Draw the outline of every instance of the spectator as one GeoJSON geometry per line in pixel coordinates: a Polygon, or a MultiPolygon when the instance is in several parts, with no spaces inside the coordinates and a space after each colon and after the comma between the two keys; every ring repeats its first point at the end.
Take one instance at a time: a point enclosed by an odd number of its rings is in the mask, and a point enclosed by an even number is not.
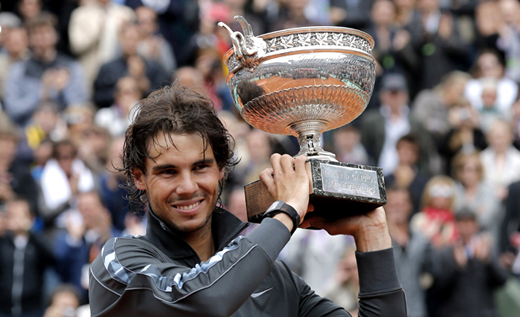
{"type": "Polygon", "coordinates": [[[325,287],[323,294],[323,296],[333,300],[335,303],[344,308],[354,317],[358,317],[358,300],[357,296],[359,292],[359,278],[357,264],[355,256],[355,248],[352,246],[347,248],[342,258],[336,267],[334,276],[325,287]]]}
{"type": "Polygon", "coordinates": [[[131,108],[135,105],[143,98],[143,94],[136,79],[130,76],[124,76],[117,80],[115,91],[115,97],[114,104],[107,108],[103,108],[98,111],[95,116],[95,120],[96,124],[108,130],[112,136],[123,136],[131,121],[131,108]]]}
{"type": "Polygon", "coordinates": [[[500,209],[500,202],[495,195],[491,186],[484,179],[484,167],[482,163],[478,152],[460,153],[453,159],[453,175],[457,182],[456,201],[456,211],[461,210],[465,207],[469,208],[475,212],[479,223],[482,229],[487,231],[493,234],[493,236],[497,236],[498,232],[500,209]]]}
{"type": "Polygon", "coordinates": [[[519,63],[520,55],[520,5],[518,1],[512,0],[501,0],[498,4],[501,14],[501,18],[502,24],[499,31],[500,36],[497,42],[497,46],[503,51],[505,52],[506,64],[506,68],[505,72],[507,77],[517,82],[520,82],[520,61],[519,63]]]}
{"type": "Polygon", "coordinates": [[[315,21],[309,20],[305,14],[305,9],[308,4],[309,0],[285,0],[285,8],[281,12],[279,19],[272,26],[272,31],[276,31],[291,28],[313,26],[320,25],[315,21]]]}
{"type": "Polygon", "coordinates": [[[214,105],[217,110],[223,110],[232,111],[234,108],[234,104],[230,93],[229,88],[226,84],[226,80],[222,64],[221,58],[218,53],[214,48],[207,48],[209,49],[200,50],[194,66],[203,74],[204,80],[204,91],[213,101],[214,105]]]}
{"type": "Polygon", "coordinates": [[[370,10],[374,0],[330,0],[330,12],[331,20],[334,25],[359,29],[363,29],[368,26],[370,19],[370,10]]]}
{"type": "MultiPolygon", "coordinates": [[[[0,54],[6,54],[4,46],[10,30],[16,28],[22,27],[22,22],[20,18],[13,13],[4,11],[5,12],[0,12],[0,27],[2,28],[2,32],[0,32],[0,54]]],[[[3,10],[4,6],[0,3],[3,10]]]]}
{"type": "Polygon", "coordinates": [[[360,131],[353,125],[347,125],[337,130],[333,131],[333,147],[332,152],[336,154],[336,158],[341,162],[345,162],[355,164],[359,164],[364,165],[369,164],[370,160],[367,152],[361,143],[360,144],[361,138],[360,131]]]}
{"type": "Polygon", "coordinates": [[[78,158],[84,162],[88,169],[92,171],[94,175],[96,184],[99,182],[99,177],[105,170],[106,164],[108,157],[108,153],[112,137],[109,131],[105,128],[95,125],[93,125],[85,130],[81,136],[80,143],[77,145],[78,149],[78,158]]]}
{"type": "Polygon", "coordinates": [[[99,196],[96,192],[91,191],[78,194],[77,199],[77,210],[70,210],[65,216],[65,231],[60,232],[57,236],[55,243],[55,252],[58,272],[63,282],[73,284],[77,288],[81,295],[81,302],[87,302],[88,278],[88,269],[91,262],[96,258],[105,242],[110,238],[120,236],[120,231],[114,229],[112,225],[112,221],[108,211],[102,203],[99,196]]]}
{"type": "Polygon", "coordinates": [[[56,18],[49,13],[43,13],[31,21],[28,26],[29,40],[33,53],[31,59],[14,63],[9,70],[4,88],[4,99],[6,112],[15,123],[21,126],[25,126],[40,102],[49,99],[59,105],[59,110],[62,111],[71,104],[84,102],[87,98],[84,74],[79,64],[67,57],[58,53],[56,47],[58,37],[56,29],[56,18]]]}
{"type": "Polygon", "coordinates": [[[362,115],[361,141],[369,153],[375,160],[378,166],[383,168],[385,175],[393,173],[398,164],[398,155],[396,149],[396,144],[399,138],[411,132],[418,137],[421,150],[421,156],[422,161],[418,163],[419,168],[424,171],[429,171],[429,159],[434,157],[433,149],[434,151],[433,142],[430,136],[419,123],[409,117],[409,108],[408,106],[409,96],[406,82],[403,76],[395,74],[391,74],[382,79],[383,81],[379,97],[381,102],[380,109],[376,110],[372,110],[362,115]]]}
{"type": "Polygon", "coordinates": [[[498,90],[498,81],[494,78],[482,78],[482,93],[481,97],[483,105],[479,110],[480,116],[480,126],[484,133],[488,133],[493,123],[498,119],[507,120],[510,115],[510,111],[506,111],[499,109],[497,102],[498,90]]]}
{"type": "Polygon", "coordinates": [[[481,151],[487,147],[487,143],[483,132],[479,127],[479,114],[469,103],[465,98],[462,98],[454,105],[450,107],[447,118],[451,128],[439,145],[439,152],[444,160],[445,170],[445,174],[448,175],[452,172],[452,161],[454,156],[459,152],[470,153],[474,151],[481,151]]]}
{"type": "Polygon", "coordinates": [[[43,317],[80,317],[77,312],[80,302],[79,294],[75,287],[71,285],[67,284],[62,284],[57,287],[53,292],[51,297],[50,304],[46,309],[43,317]]]}
{"type": "Polygon", "coordinates": [[[495,190],[495,194],[499,200],[503,200],[507,195],[507,187],[512,183],[520,179],[520,151],[512,146],[513,138],[513,131],[510,123],[506,121],[495,121],[487,135],[487,139],[489,143],[489,147],[485,150],[481,152],[481,160],[484,166],[484,180],[488,181],[495,190]]]}
{"type": "Polygon", "coordinates": [[[197,92],[204,93],[204,76],[202,72],[198,69],[194,67],[189,66],[185,66],[176,70],[173,77],[174,81],[179,79],[179,84],[185,87],[196,90],[197,92]]]}
{"type": "Polygon", "coordinates": [[[43,311],[43,294],[44,270],[54,264],[52,252],[45,244],[41,236],[35,235],[31,231],[34,221],[34,214],[26,200],[14,199],[7,204],[7,234],[0,236],[0,294],[0,316],[19,317],[23,316],[31,317],[41,316],[43,311]]]}
{"type": "Polygon", "coordinates": [[[150,8],[145,6],[139,6],[135,11],[138,23],[140,27],[141,40],[137,50],[140,56],[146,59],[159,63],[166,72],[170,73],[174,71],[176,67],[176,60],[172,49],[169,43],[158,33],[159,27],[157,20],[157,13],[150,8]]]}
{"type": "Polygon", "coordinates": [[[494,304],[494,290],[505,283],[507,279],[507,272],[499,263],[496,256],[491,235],[486,232],[479,232],[480,228],[476,214],[468,209],[458,213],[456,220],[457,230],[461,236],[456,243],[436,251],[432,254],[429,266],[435,282],[432,287],[432,292],[435,298],[435,312],[430,316],[455,317],[484,316],[499,316],[494,304]]]}
{"type": "Polygon", "coordinates": [[[118,55],[118,35],[122,29],[126,24],[135,20],[135,13],[129,8],[109,0],[94,0],[86,2],[72,12],[69,27],[70,46],[73,53],[77,55],[81,64],[85,70],[89,92],[92,88],[92,85],[101,66],[115,59],[118,55]]]}
{"type": "Polygon", "coordinates": [[[123,151],[123,144],[124,138],[121,136],[113,139],[113,140],[110,146],[108,159],[106,163],[105,170],[101,175],[100,188],[100,195],[111,215],[113,226],[120,231],[125,231],[125,219],[130,209],[130,205],[129,201],[125,199],[126,195],[126,191],[122,185],[125,184],[126,177],[123,172],[119,170],[123,165],[121,158],[123,151]]]}
{"type": "Polygon", "coordinates": [[[514,81],[509,78],[505,77],[505,67],[504,62],[496,51],[484,50],[478,54],[474,67],[474,78],[468,82],[465,88],[464,94],[471,103],[474,108],[480,110],[483,106],[482,94],[484,78],[493,78],[497,80],[497,95],[496,106],[502,113],[508,113],[518,94],[518,86],[514,81]]]}
{"type": "Polygon", "coordinates": [[[18,3],[18,10],[19,14],[22,19],[23,23],[27,23],[38,16],[42,13],[42,1],[40,0],[19,0],[18,3]]]}
{"type": "Polygon", "coordinates": [[[426,236],[434,247],[438,248],[447,245],[452,244],[457,240],[458,236],[455,224],[455,194],[456,186],[454,180],[448,176],[438,175],[431,178],[428,182],[424,191],[422,202],[421,211],[413,216],[410,223],[411,229],[415,232],[420,232],[426,236]]]}
{"type": "Polygon", "coordinates": [[[397,272],[402,286],[407,297],[407,308],[409,317],[423,317],[427,316],[425,286],[423,280],[423,270],[424,262],[428,254],[430,246],[428,239],[419,231],[410,231],[409,222],[413,209],[410,193],[407,189],[400,187],[393,187],[391,186],[387,188],[387,203],[385,209],[389,226],[389,230],[393,243],[394,257],[396,262],[397,272]]]}
{"type": "Polygon", "coordinates": [[[108,107],[114,103],[114,91],[116,87],[117,80],[122,77],[128,75],[135,78],[139,85],[140,90],[148,93],[152,90],[158,88],[171,80],[171,76],[158,63],[140,57],[137,53],[137,48],[140,38],[139,33],[140,27],[135,24],[126,24],[121,30],[119,38],[122,52],[122,56],[102,65],[94,83],[94,101],[98,107],[108,107]]]}
{"type": "MultiPolygon", "coordinates": [[[[0,54],[0,99],[3,95],[3,93],[5,82],[6,77],[9,69],[12,64],[18,61],[25,61],[29,59],[30,55],[28,44],[28,39],[27,32],[25,28],[18,27],[10,29],[5,37],[4,43],[6,54],[0,54]]],[[[4,31],[2,28],[2,34],[4,31]]]]}
{"type": "Polygon", "coordinates": [[[196,54],[195,34],[199,31],[200,19],[199,1],[183,0],[154,2],[139,0],[126,0],[124,3],[134,9],[140,6],[144,5],[154,10],[158,15],[158,20],[160,32],[174,50],[175,58],[179,67],[193,64],[196,54]]]}
{"type": "Polygon", "coordinates": [[[385,183],[389,186],[396,186],[400,188],[404,188],[408,190],[412,203],[413,214],[419,212],[421,207],[420,204],[424,189],[429,179],[428,175],[418,169],[417,163],[420,157],[420,147],[416,137],[409,134],[402,137],[397,141],[396,148],[399,158],[399,162],[396,170],[385,178],[385,183]]]}
{"type": "Polygon", "coordinates": [[[412,82],[414,74],[418,65],[418,58],[414,51],[410,41],[411,37],[408,31],[397,26],[395,22],[396,9],[393,1],[387,0],[375,0],[371,12],[371,22],[366,30],[373,38],[377,44],[372,51],[372,56],[376,59],[378,66],[376,73],[380,78],[386,74],[393,73],[399,73],[406,74],[407,82],[412,82]]]}
{"type": "Polygon", "coordinates": [[[37,185],[29,171],[28,166],[16,159],[16,155],[18,147],[19,137],[17,129],[7,122],[4,124],[0,125],[0,206],[17,197],[22,198],[27,200],[32,211],[37,214],[38,212],[38,189],[37,185]]]}
{"type": "Polygon", "coordinates": [[[498,51],[497,41],[498,41],[500,29],[502,25],[501,18],[501,14],[499,8],[499,4],[495,1],[481,1],[476,5],[475,12],[476,40],[477,50],[484,50],[489,49],[498,51]]]}
{"type": "Polygon", "coordinates": [[[426,129],[433,137],[437,145],[442,141],[451,128],[448,118],[450,108],[458,103],[468,81],[471,78],[469,74],[458,71],[454,71],[447,74],[435,88],[431,89],[426,89],[420,92],[416,97],[413,103],[411,115],[414,119],[422,123],[426,129]]]}
{"type": "Polygon", "coordinates": [[[76,197],[79,192],[86,192],[94,189],[94,178],[92,173],[77,156],[77,147],[69,140],[64,140],[55,143],[53,149],[53,158],[47,162],[42,172],[40,183],[43,198],[42,215],[46,223],[46,227],[52,232],[56,225],[63,228],[65,224],[63,217],[59,217],[64,212],[72,207],[76,197]]]}
{"type": "Polygon", "coordinates": [[[416,8],[416,0],[396,0],[394,1],[396,8],[396,13],[395,22],[401,27],[407,27],[408,25],[412,25],[416,23],[420,20],[419,14],[416,8]]]}
{"type": "Polygon", "coordinates": [[[450,72],[462,68],[468,59],[468,52],[465,43],[461,40],[458,30],[458,21],[456,17],[447,12],[441,12],[440,4],[441,0],[417,0],[417,7],[420,14],[420,19],[414,24],[409,25],[407,29],[409,30],[412,36],[412,42],[417,53],[421,56],[420,67],[415,78],[415,82],[417,86],[412,87],[412,92],[424,89],[430,89],[439,84],[443,76],[450,72]]]}

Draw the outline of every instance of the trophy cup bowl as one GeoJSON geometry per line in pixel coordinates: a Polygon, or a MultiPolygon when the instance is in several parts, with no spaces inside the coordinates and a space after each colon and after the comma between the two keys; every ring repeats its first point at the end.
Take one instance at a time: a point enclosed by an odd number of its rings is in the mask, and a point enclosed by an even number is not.
{"type": "MultiPolygon", "coordinates": [[[[331,220],[370,210],[386,203],[386,195],[381,168],[338,162],[334,154],[323,150],[320,145],[321,134],[349,123],[360,115],[366,108],[374,88],[376,63],[371,54],[374,42],[369,35],[358,30],[340,27],[311,27],[288,29],[254,36],[251,27],[242,16],[234,17],[242,26],[244,33],[234,32],[222,22],[218,25],[227,28],[234,46],[223,56],[229,70],[227,83],[236,106],[243,119],[254,127],[270,133],[297,136],[300,147],[299,155],[307,156],[311,165],[313,184],[313,191],[309,199],[316,209],[311,215],[321,216],[331,220]]],[[[257,222],[272,202],[265,186],[259,181],[246,185],[246,204],[250,221],[257,222]]]]}

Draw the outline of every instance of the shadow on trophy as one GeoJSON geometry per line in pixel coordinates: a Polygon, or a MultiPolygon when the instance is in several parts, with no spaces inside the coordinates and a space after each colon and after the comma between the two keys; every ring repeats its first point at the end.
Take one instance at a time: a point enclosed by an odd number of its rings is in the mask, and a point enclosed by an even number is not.
{"type": "MultiPolygon", "coordinates": [[[[308,27],[282,30],[257,36],[253,35],[251,27],[243,17],[235,16],[243,29],[243,33],[233,31],[225,24],[220,21],[219,26],[227,28],[234,46],[225,54],[224,59],[229,69],[227,84],[239,113],[251,126],[270,133],[297,136],[300,148],[298,155],[305,155],[311,165],[312,179],[312,190],[310,201],[316,209],[307,216],[319,216],[332,221],[344,217],[367,212],[386,203],[386,195],[382,168],[338,162],[334,154],[323,150],[320,145],[320,139],[323,132],[338,128],[351,122],[365,110],[373,91],[376,63],[371,54],[374,42],[369,35],[358,30],[340,27],[308,27]]],[[[273,202],[264,184],[257,181],[245,186],[246,203],[249,222],[261,222],[263,214],[273,202]]]]}

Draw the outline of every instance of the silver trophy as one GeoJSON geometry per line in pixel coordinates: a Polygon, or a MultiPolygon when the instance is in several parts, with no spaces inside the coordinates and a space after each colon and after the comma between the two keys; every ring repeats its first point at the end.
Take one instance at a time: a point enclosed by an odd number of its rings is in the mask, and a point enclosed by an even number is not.
{"type": "MultiPolygon", "coordinates": [[[[370,53],[375,43],[369,35],[358,30],[339,27],[310,27],[290,29],[254,36],[251,27],[243,17],[237,15],[235,19],[241,24],[244,33],[234,32],[225,24],[220,21],[219,26],[227,28],[234,46],[223,56],[229,70],[227,83],[236,106],[242,117],[252,126],[270,133],[297,136],[300,147],[299,155],[307,156],[311,165],[313,186],[310,200],[316,210],[308,216],[319,216],[332,220],[373,209],[387,203],[382,168],[338,162],[334,154],[323,150],[320,145],[321,134],[349,123],[360,115],[366,108],[374,88],[376,63],[370,53]]],[[[261,220],[261,215],[273,201],[264,185],[258,181],[245,186],[247,210],[250,221],[257,222],[261,220]]]]}

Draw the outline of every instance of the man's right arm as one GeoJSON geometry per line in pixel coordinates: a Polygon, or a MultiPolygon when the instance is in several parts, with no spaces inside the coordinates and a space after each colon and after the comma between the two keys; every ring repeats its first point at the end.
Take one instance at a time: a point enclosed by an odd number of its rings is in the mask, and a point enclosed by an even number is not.
{"type": "Polygon", "coordinates": [[[237,238],[225,248],[205,262],[189,267],[181,261],[175,262],[168,258],[149,243],[136,238],[122,238],[109,240],[91,267],[90,287],[89,292],[92,316],[161,316],[167,314],[197,316],[229,316],[245,302],[269,273],[277,256],[290,237],[290,233],[282,223],[273,219],[265,219],[262,224],[245,238],[237,238]]]}

